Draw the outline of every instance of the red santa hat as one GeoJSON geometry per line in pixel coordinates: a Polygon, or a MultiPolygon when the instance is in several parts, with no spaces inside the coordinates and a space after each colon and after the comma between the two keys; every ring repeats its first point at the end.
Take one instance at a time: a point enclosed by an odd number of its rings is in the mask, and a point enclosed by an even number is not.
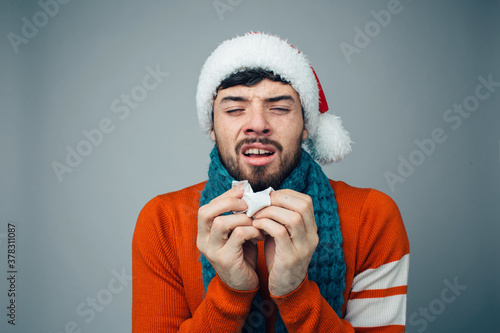
{"type": "Polygon", "coordinates": [[[277,36],[261,33],[253,33],[227,40],[220,44],[207,59],[201,71],[198,84],[196,99],[199,120],[202,130],[208,134],[212,131],[212,122],[213,102],[217,93],[217,89],[222,81],[234,73],[253,68],[261,68],[272,72],[290,83],[299,95],[304,112],[305,127],[308,132],[308,138],[303,142],[303,146],[311,155],[314,159],[323,164],[339,161],[351,151],[351,140],[347,131],[342,127],[340,118],[328,112],[328,105],[320,83],[306,56],[291,45],[277,36]]]}

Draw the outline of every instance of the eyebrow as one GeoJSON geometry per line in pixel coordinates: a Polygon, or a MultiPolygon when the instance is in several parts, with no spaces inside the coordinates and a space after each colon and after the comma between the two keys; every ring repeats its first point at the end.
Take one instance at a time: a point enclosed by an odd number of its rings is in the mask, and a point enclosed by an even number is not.
{"type": "Polygon", "coordinates": [[[276,102],[286,100],[290,101],[295,102],[295,101],[292,96],[288,95],[283,95],[279,96],[268,98],[264,101],[269,102],[276,102]]]}
{"type": "MultiPolygon", "coordinates": [[[[264,100],[267,102],[276,102],[285,100],[295,102],[295,101],[292,96],[288,95],[281,95],[279,96],[267,98],[264,100]]],[[[226,102],[233,101],[248,101],[248,99],[244,97],[238,96],[227,96],[223,98],[222,99],[220,103],[222,103],[221,104],[226,102]]]]}
{"type": "Polygon", "coordinates": [[[222,104],[226,102],[233,101],[248,101],[248,99],[240,96],[227,96],[223,98],[222,99],[220,103],[221,104],[222,104]]]}

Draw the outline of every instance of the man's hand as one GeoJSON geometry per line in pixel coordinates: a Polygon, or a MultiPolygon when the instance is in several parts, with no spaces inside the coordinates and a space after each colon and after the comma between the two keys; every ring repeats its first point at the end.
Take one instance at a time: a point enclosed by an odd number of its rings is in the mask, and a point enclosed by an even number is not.
{"type": "Polygon", "coordinates": [[[254,215],[253,225],[270,235],[266,238],[265,249],[265,256],[269,274],[269,291],[274,296],[283,296],[295,290],[305,278],[310,261],[318,243],[317,226],[315,220],[312,199],[307,195],[291,190],[280,190],[271,193],[271,206],[264,208],[254,215]]]}
{"type": "Polygon", "coordinates": [[[243,214],[221,215],[226,212],[233,211],[242,211],[248,207],[243,199],[243,186],[241,185],[226,192],[198,210],[198,225],[197,246],[200,251],[207,259],[215,270],[221,280],[228,286],[236,290],[252,290],[258,287],[259,281],[256,272],[257,250],[256,241],[264,239],[263,233],[252,225],[252,219],[243,214]]]}

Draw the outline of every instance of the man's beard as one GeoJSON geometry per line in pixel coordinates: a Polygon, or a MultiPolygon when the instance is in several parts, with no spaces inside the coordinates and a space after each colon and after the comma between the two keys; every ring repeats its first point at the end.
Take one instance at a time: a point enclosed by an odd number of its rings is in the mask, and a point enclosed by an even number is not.
{"type": "Polygon", "coordinates": [[[279,189],[282,183],[291,173],[299,163],[301,156],[301,137],[297,143],[297,149],[289,152],[285,155],[281,154],[284,148],[278,142],[265,138],[261,139],[245,139],[239,142],[235,148],[236,156],[236,160],[230,153],[226,154],[224,150],[216,143],[219,154],[219,158],[230,175],[237,180],[248,180],[254,191],[261,191],[269,187],[273,187],[275,189],[279,189]],[[258,142],[267,145],[273,145],[280,154],[281,160],[278,170],[273,173],[268,172],[268,165],[258,166],[250,166],[250,171],[242,170],[239,164],[240,160],[239,158],[241,147],[245,144],[257,143],[258,142]]]}

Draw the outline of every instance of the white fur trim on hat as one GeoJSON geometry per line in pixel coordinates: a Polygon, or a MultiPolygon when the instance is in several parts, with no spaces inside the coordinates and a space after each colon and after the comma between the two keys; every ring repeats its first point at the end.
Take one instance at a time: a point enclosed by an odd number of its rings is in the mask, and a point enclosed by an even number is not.
{"type": "Polygon", "coordinates": [[[212,129],[212,122],[213,102],[217,93],[217,89],[222,81],[233,74],[247,69],[260,68],[271,71],[290,83],[299,95],[304,114],[305,127],[308,132],[308,139],[304,142],[304,146],[319,163],[329,163],[340,160],[350,152],[350,139],[348,133],[342,128],[339,117],[319,113],[319,93],[318,84],[310,64],[306,56],[288,43],[276,36],[260,33],[248,33],[248,34],[225,41],[219,45],[207,59],[201,71],[197,89],[196,101],[200,126],[205,133],[209,134],[212,129]]]}
{"type": "Polygon", "coordinates": [[[323,113],[319,115],[318,124],[314,135],[310,136],[304,141],[303,146],[311,155],[315,160],[322,164],[326,164],[339,161],[349,154],[351,150],[351,140],[348,132],[342,127],[340,118],[332,114],[323,113]]]}

